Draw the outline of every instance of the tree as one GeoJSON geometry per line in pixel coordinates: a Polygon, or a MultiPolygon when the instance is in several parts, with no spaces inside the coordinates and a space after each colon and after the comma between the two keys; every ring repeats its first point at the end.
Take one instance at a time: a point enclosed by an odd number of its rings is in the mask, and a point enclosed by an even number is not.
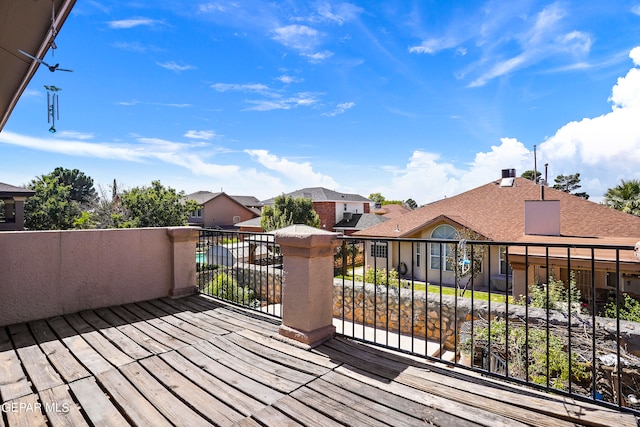
{"type": "Polygon", "coordinates": [[[458,266],[455,268],[456,278],[457,289],[461,289],[460,295],[463,296],[468,286],[482,271],[482,265],[488,249],[487,245],[467,245],[467,241],[476,241],[485,240],[485,237],[470,229],[463,228],[456,231],[460,240],[457,250],[454,249],[449,252],[447,262],[458,266]],[[466,277],[466,281],[463,287],[462,282],[466,277]]]}
{"type": "Polygon", "coordinates": [[[78,201],[72,199],[71,195],[72,189],[70,185],[60,183],[57,177],[52,174],[39,176],[33,180],[28,184],[28,188],[36,193],[25,201],[25,228],[33,230],[60,230],[73,229],[75,221],[81,217],[82,210],[78,201]]]}
{"type": "Polygon", "coordinates": [[[585,199],[589,199],[589,195],[585,192],[574,192],[581,187],[580,182],[580,173],[575,174],[566,175],[559,175],[554,179],[555,183],[553,188],[585,199]]]}
{"type": "Polygon", "coordinates": [[[85,206],[89,206],[96,201],[97,197],[96,191],[94,185],[93,179],[87,176],[82,172],[77,169],[70,170],[58,167],[50,174],[57,178],[60,184],[64,184],[70,186],[70,195],[71,199],[76,201],[85,206]]]}
{"type": "Polygon", "coordinates": [[[124,212],[122,221],[117,225],[121,228],[154,227],[180,226],[187,225],[189,214],[198,208],[197,202],[190,200],[186,200],[184,192],[178,192],[170,187],[165,188],[159,181],[153,181],[151,187],[136,187],[122,194],[121,201],[124,212]]]}
{"type": "Polygon", "coordinates": [[[92,179],[77,169],[72,170],[58,167],[49,174],[38,177],[31,181],[28,187],[37,193],[25,202],[25,226],[30,229],[39,230],[51,230],[56,229],[61,230],[75,228],[90,228],[92,223],[90,212],[93,208],[97,198],[92,179]]]}
{"type": "Polygon", "coordinates": [[[541,177],[542,173],[539,171],[534,172],[533,170],[525,170],[521,175],[521,177],[530,180],[534,181],[534,173],[536,177],[535,181],[536,183],[540,182],[541,177]]]}
{"type": "Polygon", "coordinates": [[[376,203],[378,203],[382,204],[385,202],[386,198],[383,196],[379,192],[377,193],[371,193],[368,198],[370,200],[376,203]]]}
{"type": "Polygon", "coordinates": [[[269,231],[295,224],[303,224],[315,227],[320,227],[320,218],[313,208],[313,203],[311,199],[301,197],[295,198],[283,194],[276,197],[273,206],[266,206],[262,209],[261,226],[264,231],[269,231]]]}
{"type": "Polygon", "coordinates": [[[608,189],[604,196],[604,204],[617,210],[634,215],[640,216],[640,180],[632,180],[626,181],[623,179],[620,184],[613,188],[608,189]]]}

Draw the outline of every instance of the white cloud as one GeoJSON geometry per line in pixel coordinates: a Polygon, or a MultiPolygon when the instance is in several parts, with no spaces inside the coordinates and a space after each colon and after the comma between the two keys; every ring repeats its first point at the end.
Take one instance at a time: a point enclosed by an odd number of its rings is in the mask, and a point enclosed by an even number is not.
{"type": "Polygon", "coordinates": [[[246,102],[253,106],[245,108],[246,111],[267,111],[280,109],[285,110],[297,107],[307,107],[312,106],[318,103],[317,97],[311,93],[302,92],[289,97],[277,97],[261,100],[247,100],[246,102]]]}
{"type": "MultiPolygon", "coordinates": [[[[582,177],[596,176],[604,177],[600,180],[594,180],[593,188],[583,187],[591,196],[600,197],[607,189],[617,185],[620,179],[638,179],[640,175],[637,165],[640,164],[640,129],[637,124],[640,113],[640,70],[632,67],[626,76],[618,78],[609,100],[612,104],[612,111],[597,117],[584,119],[568,123],[540,145],[541,154],[552,166],[556,175],[580,172],[582,177]]],[[[637,66],[640,50],[634,48],[629,55],[637,66]]]]}
{"type": "Polygon", "coordinates": [[[89,140],[94,139],[94,135],[93,133],[89,133],[76,131],[62,130],[63,131],[59,131],[54,135],[58,138],[68,138],[84,140],[89,140]]]}
{"type": "Polygon", "coordinates": [[[136,27],[141,26],[154,26],[162,22],[153,19],[147,18],[132,18],[134,19],[116,20],[107,22],[108,28],[117,29],[127,29],[136,27]]]}
{"type": "Polygon", "coordinates": [[[331,117],[337,116],[336,115],[344,113],[347,110],[354,107],[356,105],[355,102],[345,102],[347,103],[342,103],[337,105],[335,109],[329,112],[321,114],[324,116],[331,117]]]}
{"type": "Polygon", "coordinates": [[[319,42],[320,33],[315,29],[308,26],[294,24],[276,28],[273,32],[272,38],[283,45],[299,51],[307,52],[313,49],[319,42]]]}
{"type": "Polygon", "coordinates": [[[232,91],[237,92],[254,92],[264,94],[268,94],[272,92],[270,88],[266,85],[262,84],[235,84],[219,83],[215,83],[210,86],[217,91],[222,92],[232,91]]]}
{"type": "Polygon", "coordinates": [[[275,79],[285,84],[298,83],[302,82],[303,80],[304,79],[288,75],[282,75],[278,77],[275,79]]]}
{"type": "Polygon", "coordinates": [[[215,131],[211,130],[203,131],[189,130],[183,135],[187,138],[203,140],[211,140],[217,137],[215,131]]]}
{"type": "Polygon", "coordinates": [[[531,153],[522,143],[512,138],[503,138],[500,145],[491,147],[491,151],[484,153],[478,153],[472,163],[463,168],[443,159],[440,154],[418,150],[414,151],[406,166],[401,169],[390,167],[385,168],[391,178],[384,174],[381,178],[381,185],[375,189],[390,199],[406,200],[411,197],[420,204],[428,203],[458,194],[487,183],[500,177],[501,169],[515,168],[518,174],[527,169],[532,169],[528,164],[532,158],[531,153]],[[432,186],[428,183],[438,183],[432,186]]]}
{"type": "Polygon", "coordinates": [[[156,62],[157,65],[161,67],[178,73],[184,71],[189,70],[196,69],[196,67],[191,65],[180,65],[173,61],[169,61],[164,63],[156,62]]]}
{"type": "Polygon", "coordinates": [[[277,172],[290,180],[297,185],[304,182],[303,186],[306,187],[320,186],[328,188],[336,188],[338,185],[333,178],[314,171],[312,165],[308,162],[294,162],[282,157],[271,154],[266,150],[258,149],[244,151],[253,158],[253,159],[269,170],[277,172]]]}
{"type": "MultiPolygon", "coordinates": [[[[429,38],[431,39],[424,40],[421,44],[414,46],[409,47],[409,52],[413,53],[434,54],[440,51],[456,47],[458,46],[458,40],[451,38],[429,38]]],[[[461,52],[466,52],[466,50],[462,50],[461,52]]]]}
{"type": "MultiPolygon", "coordinates": [[[[549,163],[548,178],[553,184],[553,176],[580,173],[582,190],[589,194],[592,201],[599,202],[607,189],[615,186],[623,179],[640,179],[640,128],[637,124],[640,113],[640,69],[634,67],[613,86],[610,98],[611,111],[596,117],[571,122],[558,129],[555,134],[538,145],[537,162],[539,171],[544,172],[544,164],[549,163]]],[[[379,191],[389,199],[402,199],[413,198],[419,203],[430,202],[465,191],[499,178],[501,169],[514,168],[519,176],[524,170],[533,169],[533,151],[514,138],[502,138],[500,145],[492,146],[490,151],[476,154],[474,161],[463,168],[445,160],[439,154],[415,150],[405,168],[386,168],[387,174],[380,174],[380,185],[369,191],[379,191]],[[428,185],[424,183],[437,183],[437,185],[428,185]]],[[[629,55],[636,65],[640,65],[640,47],[632,50],[629,55]]]]}
{"type": "Polygon", "coordinates": [[[325,60],[333,56],[333,52],[326,50],[325,50],[321,52],[307,53],[301,53],[301,55],[307,58],[312,62],[320,62],[325,60]]]}

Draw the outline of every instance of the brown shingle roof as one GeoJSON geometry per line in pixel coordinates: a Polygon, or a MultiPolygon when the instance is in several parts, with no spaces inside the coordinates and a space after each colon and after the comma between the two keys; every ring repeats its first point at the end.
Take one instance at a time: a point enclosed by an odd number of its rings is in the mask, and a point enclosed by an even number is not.
{"type": "MultiPolygon", "coordinates": [[[[541,187],[533,182],[523,178],[515,178],[514,186],[510,187],[501,187],[498,180],[449,198],[443,199],[420,208],[408,214],[356,233],[354,235],[378,237],[412,237],[427,225],[447,219],[473,230],[494,241],[522,241],[524,236],[525,200],[540,200],[541,187]]],[[[620,237],[640,239],[640,217],[633,216],[549,187],[544,187],[544,200],[560,200],[560,234],[565,237],[620,237]]]]}

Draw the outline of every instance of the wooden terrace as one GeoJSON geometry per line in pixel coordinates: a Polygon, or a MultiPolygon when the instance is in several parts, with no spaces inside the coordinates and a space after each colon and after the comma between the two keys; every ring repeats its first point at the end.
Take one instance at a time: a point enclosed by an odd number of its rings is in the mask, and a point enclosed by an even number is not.
{"type": "Polygon", "coordinates": [[[116,426],[169,426],[230,425],[245,426],[421,425],[552,426],[576,425],[637,426],[635,415],[571,399],[533,391],[337,337],[311,350],[306,350],[278,335],[279,320],[219,302],[200,295],[177,299],[165,298],[92,310],[0,328],[0,427],[79,425],[116,426]]]}

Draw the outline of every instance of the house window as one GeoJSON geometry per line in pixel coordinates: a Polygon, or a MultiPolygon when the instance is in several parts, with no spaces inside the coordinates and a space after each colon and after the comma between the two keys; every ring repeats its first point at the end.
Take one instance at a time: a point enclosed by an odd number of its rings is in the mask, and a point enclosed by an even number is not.
{"type": "Polygon", "coordinates": [[[388,252],[387,242],[375,242],[371,244],[371,257],[380,258],[387,258],[388,252]]]}
{"type": "Polygon", "coordinates": [[[511,266],[507,263],[506,256],[506,247],[502,245],[499,249],[499,273],[503,275],[511,275],[512,271],[511,266]]]}
{"type": "Polygon", "coordinates": [[[419,242],[416,246],[416,267],[420,267],[421,263],[421,245],[419,242]]]}
{"type": "Polygon", "coordinates": [[[201,207],[196,210],[197,211],[192,212],[190,216],[193,218],[202,218],[202,209],[201,207]]]}
{"type": "Polygon", "coordinates": [[[236,224],[240,222],[241,220],[240,216],[233,216],[233,224],[236,224]]]}
{"type": "MultiPolygon", "coordinates": [[[[431,269],[447,271],[454,271],[454,259],[455,244],[431,243],[430,247],[431,269]],[[441,265],[441,260],[444,260],[444,266],[441,265]]],[[[458,232],[450,225],[441,225],[436,227],[431,234],[431,239],[458,239],[458,232]]]]}

